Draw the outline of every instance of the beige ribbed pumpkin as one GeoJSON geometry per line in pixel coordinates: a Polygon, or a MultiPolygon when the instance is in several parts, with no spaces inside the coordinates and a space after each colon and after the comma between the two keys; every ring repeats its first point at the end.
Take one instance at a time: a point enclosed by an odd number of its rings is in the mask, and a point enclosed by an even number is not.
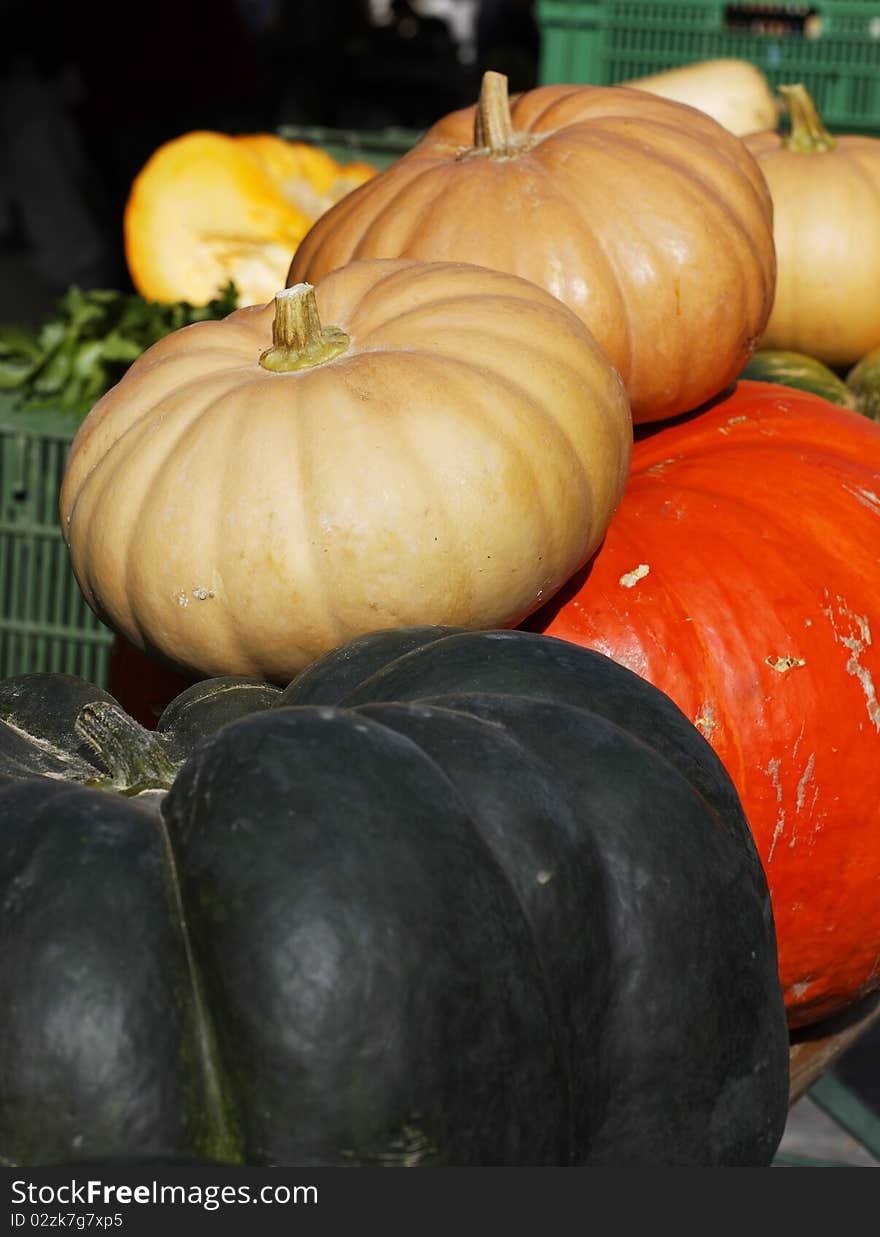
{"type": "Polygon", "coordinates": [[[291,288],[272,303],[181,329],[150,348],[89,414],[72,444],[60,499],[62,525],[75,574],[91,607],[125,638],[190,672],[254,674],[284,683],[317,656],[366,631],[423,623],[482,628],[511,627],[547,600],[598,547],[623,491],[633,435],[628,402],[619,376],[582,322],[550,294],[515,276],[463,264],[373,260],[353,263],[317,284],[291,288]]]}
{"type": "Polygon", "coordinates": [[[770,188],[774,210],[774,232],[778,264],[778,279],[771,313],[760,347],[801,352],[835,367],[849,367],[880,344],[880,138],[853,134],[831,135],[825,127],[809,93],[801,83],[780,87],[790,118],[790,132],[767,131],[750,135],[743,140],[758,162],[770,188]]]}
{"type": "Polygon", "coordinates": [[[287,282],[313,281],[354,258],[393,257],[472,262],[527,277],[560,298],[585,321],[622,375],[636,422],[665,419],[696,407],[730,385],[750,357],[769,317],[775,278],[771,199],[758,165],[741,140],[699,110],[642,91],[617,87],[550,85],[527,91],[509,104],[506,77],[487,72],[478,104],[441,118],[412,150],[331,208],[311,228],[296,249],[287,282]]]}

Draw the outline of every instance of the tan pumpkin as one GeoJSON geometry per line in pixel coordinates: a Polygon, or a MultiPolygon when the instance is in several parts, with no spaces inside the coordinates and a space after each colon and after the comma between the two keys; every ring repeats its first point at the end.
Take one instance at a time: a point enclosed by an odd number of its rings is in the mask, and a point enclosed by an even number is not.
{"type": "Polygon", "coordinates": [[[880,138],[856,135],[831,135],[824,126],[809,93],[802,84],[780,87],[790,118],[790,133],[767,131],[744,138],[766,178],[774,204],[774,231],[778,265],[775,299],[760,348],[802,352],[835,367],[851,366],[880,342],[880,138]]]}
{"type": "Polygon", "coordinates": [[[356,261],[322,281],[281,292],[273,304],[239,310],[221,321],[198,323],[169,335],[146,352],[89,414],[72,444],[60,497],[61,522],[74,572],[90,606],[129,642],[197,675],[252,674],[285,683],[317,656],[368,630],[427,623],[479,628],[511,626],[546,601],[597,548],[623,492],[633,439],[628,403],[619,376],[581,321],[550,294],[515,276],[462,264],[356,261]]]}
{"type": "Polygon", "coordinates": [[[701,109],[737,136],[777,127],[780,109],[767,77],[757,66],[748,61],[735,58],[720,58],[696,62],[619,83],[701,109]]]}
{"type": "Polygon", "coordinates": [[[775,274],[770,197],[760,171],[742,142],[702,112],[662,98],[622,87],[546,86],[521,94],[510,107],[504,75],[486,73],[478,106],[455,112],[439,121],[409,153],[336,205],[314,224],[295,252],[287,282],[313,281],[356,257],[397,257],[474,262],[527,277],[563,300],[588,325],[622,375],[636,422],[667,418],[701,404],[732,382],[752,353],[769,316],[775,274]]]}

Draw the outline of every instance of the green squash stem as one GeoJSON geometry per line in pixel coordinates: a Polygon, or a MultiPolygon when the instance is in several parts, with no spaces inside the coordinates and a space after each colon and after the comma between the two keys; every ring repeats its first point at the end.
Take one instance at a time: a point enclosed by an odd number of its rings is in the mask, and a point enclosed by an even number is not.
{"type": "Polygon", "coordinates": [[[801,153],[820,153],[833,150],[837,142],[824,126],[811,96],[802,82],[791,85],[781,85],[778,89],[784,100],[790,119],[790,134],[781,141],[787,149],[801,153]]]}
{"type": "Polygon", "coordinates": [[[107,770],[108,777],[93,780],[93,786],[131,796],[149,789],[168,790],[176,777],[178,766],[169,758],[158,736],[141,726],[118,706],[104,701],[96,701],[83,705],[75,720],[75,729],[80,738],[92,748],[107,770]]]}
{"type": "Polygon", "coordinates": [[[275,294],[275,317],[273,323],[273,346],[262,353],[259,359],[260,365],[271,372],[287,373],[315,367],[331,360],[348,349],[350,342],[349,338],[338,326],[323,327],[319,315],[313,286],[307,283],[300,283],[275,294]]]}

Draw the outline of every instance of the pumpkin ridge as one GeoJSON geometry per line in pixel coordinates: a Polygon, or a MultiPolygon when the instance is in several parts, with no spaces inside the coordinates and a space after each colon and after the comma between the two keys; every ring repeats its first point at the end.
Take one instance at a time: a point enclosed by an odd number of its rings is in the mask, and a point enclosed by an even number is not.
{"type": "MultiPolygon", "coordinates": [[[[135,406],[141,401],[142,407],[115,437],[106,451],[111,451],[135,429],[144,430],[147,423],[155,419],[157,412],[164,413],[165,400],[176,399],[178,392],[186,392],[191,386],[197,390],[210,380],[202,373],[189,378],[173,379],[165,393],[156,401],[146,392],[139,401],[136,395],[138,388],[137,379],[140,375],[128,370],[115,387],[99,400],[89,416],[87,429],[80,434],[80,442],[85,442],[84,451],[91,456],[90,442],[98,433],[105,420],[105,410],[111,406],[111,395],[126,388],[121,385],[129,380],[135,384],[129,406],[135,406]]],[[[89,479],[87,475],[79,482],[77,475],[84,465],[75,456],[66,469],[60,496],[62,522],[68,522],[76,507],[79,496],[89,479]],[[77,496],[69,510],[66,496],[71,488],[76,488],[77,496]]],[[[153,372],[168,363],[185,370],[188,362],[179,356],[169,355],[156,361],[148,360],[141,373],[153,372]]],[[[221,386],[227,378],[229,370],[240,370],[245,367],[239,363],[219,372],[216,377],[221,386]]],[[[251,375],[248,380],[253,382],[259,375],[251,375]]],[[[88,468],[88,473],[93,472],[93,465],[88,468]]],[[[200,415],[194,412],[193,419],[200,415]]]]}
{"type": "MultiPolygon", "coordinates": [[[[742,278],[733,285],[741,302],[737,313],[728,310],[727,318],[741,322],[756,321],[764,315],[746,313],[746,302],[756,282],[752,277],[754,264],[750,259],[748,246],[749,231],[741,215],[734,210],[728,197],[709,181],[696,174],[692,167],[674,155],[661,157],[653,152],[644,151],[658,162],[658,177],[663,175],[665,165],[673,164],[678,173],[678,191],[687,196],[701,214],[707,214],[707,203],[714,203],[719,217],[734,227],[743,244],[726,246],[728,261],[732,256],[742,278]]],[[[678,385],[674,393],[666,395],[666,404],[681,405],[682,393],[688,381],[690,372],[685,357],[679,356],[678,385]]],[[[732,380],[745,361],[741,356],[727,375],[727,381],[732,380]]],[[[772,288],[758,290],[762,302],[772,299],[772,288]]],[[[742,341],[749,356],[758,341],[754,339],[742,341]]],[[[638,142],[627,142],[635,148],[639,148],[638,142]]],[[[641,227],[637,229],[644,236],[648,236],[641,227]]],[[[663,257],[663,249],[654,250],[663,257]]]]}
{"type": "MultiPolygon", "coordinates": [[[[475,294],[457,295],[451,294],[395,311],[379,324],[371,325],[366,333],[357,337],[361,353],[371,352],[408,353],[422,356],[428,349],[372,340],[372,336],[398,323],[420,318],[433,319],[438,311],[470,303],[482,303],[489,295],[494,302],[515,308],[523,302],[512,293],[486,291],[475,294]]],[[[472,338],[475,333],[489,341],[499,341],[503,344],[509,340],[503,333],[481,324],[477,332],[467,331],[468,336],[472,338]]],[[[566,348],[561,348],[553,358],[554,366],[563,366],[572,373],[577,372],[568,360],[566,348]]],[[[579,333],[586,327],[573,311],[568,310],[572,314],[574,329],[579,333]]],[[[518,349],[538,351],[528,340],[516,340],[518,349]]],[[[602,346],[595,344],[597,351],[602,346]]],[[[476,364],[471,362],[472,367],[477,368],[476,364]]],[[[451,356],[444,352],[443,357],[451,356]]],[[[457,329],[464,335],[462,328],[457,329]]]]}
{"type": "Polygon", "coordinates": [[[205,1146],[199,1148],[200,1153],[220,1161],[242,1162],[241,1134],[235,1129],[232,1099],[224,1094],[222,1080],[223,1073],[216,1036],[209,1014],[194,952],[181,890],[178,868],[168,824],[161,811],[156,811],[155,818],[168,888],[183,946],[191,992],[191,1005],[206,1111],[206,1124],[210,1132],[205,1146]]]}
{"type": "MultiPolygon", "coordinates": [[[[409,357],[418,357],[423,366],[437,369],[444,387],[448,389],[451,381],[450,369],[461,371],[463,384],[477,380],[481,397],[477,398],[477,386],[471,387],[469,413],[472,419],[479,410],[481,424],[491,431],[480,436],[511,443],[506,452],[520,467],[527,468],[532,481],[535,508],[543,530],[552,523],[547,502],[540,499],[540,490],[530,458],[524,456],[514,440],[508,440],[503,426],[499,429],[493,411],[492,392],[482,388],[503,386],[521,399],[531,417],[536,413],[535,403],[528,390],[507,377],[493,372],[490,380],[477,364],[458,357],[426,350],[409,348],[399,350],[409,357]]],[[[409,468],[411,472],[418,468],[427,481],[431,473],[428,461],[419,462],[416,439],[408,432],[405,422],[402,426],[404,439],[409,447],[409,468]]],[[[328,603],[333,591],[331,572],[317,572],[328,597],[327,612],[334,615],[339,634],[351,638],[339,627],[339,616],[328,603]]],[[[544,407],[538,410],[544,421],[555,429],[560,441],[570,445],[570,439],[561,425],[553,419],[544,407]]],[[[384,627],[406,625],[409,616],[402,614],[389,614],[385,612],[382,621],[384,627]]],[[[448,593],[459,597],[458,589],[467,587],[466,573],[461,582],[448,580],[448,593]]],[[[445,493],[441,488],[434,496],[435,504],[445,506],[445,493]]],[[[579,468],[582,482],[587,480],[583,469],[579,468]]],[[[315,493],[315,501],[319,502],[322,496],[315,493]]],[[[448,529],[453,526],[447,521],[443,526],[448,529]]],[[[540,597],[533,604],[540,605],[540,597]]],[[[463,562],[467,556],[459,555],[463,562]]]]}
{"type": "MultiPolygon", "coordinates": [[[[505,939],[514,939],[518,947],[515,967],[505,958],[505,969],[520,986],[510,1007],[517,1014],[525,991],[529,992],[528,1017],[543,1026],[542,1038],[523,1065],[553,1087],[547,1102],[555,1110],[568,1103],[557,1031],[528,923],[520,916],[513,889],[475,829],[467,807],[442,769],[415,740],[371,719],[337,707],[281,707],[250,715],[235,725],[235,736],[227,726],[201,744],[175,784],[168,817],[181,828],[182,852],[198,869],[203,855],[216,871],[218,862],[228,872],[221,849],[231,833],[232,812],[220,810],[220,826],[198,807],[211,787],[222,793],[223,778],[252,766],[255,760],[266,760],[268,794],[281,807],[262,821],[273,847],[279,838],[300,848],[311,830],[321,838],[328,832],[337,845],[324,851],[322,900],[353,887],[356,901],[364,887],[386,889],[399,883],[403,864],[413,855],[418,876],[425,872],[423,854],[428,843],[413,847],[413,839],[437,838],[428,858],[443,853],[463,869],[466,880],[472,872],[480,890],[491,895],[487,929],[496,936],[497,902],[509,907],[514,915],[502,925],[505,939]],[[385,847],[396,834],[400,852],[400,867],[387,863],[352,878],[350,851],[369,853],[378,844],[385,847]],[[394,819],[393,809],[379,812],[374,801],[378,794],[397,796],[402,786],[421,790],[412,818],[394,819]],[[334,781],[344,806],[342,810],[322,796],[319,802],[303,771],[317,766],[334,781]],[[352,814],[352,794],[365,812],[352,814]],[[339,849],[339,839],[351,838],[350,848],[339,849]],[[219,834],[208,850],[206,844],[214,832],[219,834]],[[391,787],[389,771],[399,775],[391,787]],[[349,761],[342,766],[341,751],[345,751],[349,761]]],[[[331,1026],[331,1035],[317,1062],[310,1047],[294,1046],[298,1069],[324,1068],[327,1055],[332,1063],[346,1029],[331,1026]]],[[[226,979],[222,956],[213,956],[207,969],[208,988],[218,991],[223,1002],[226,979]]],[[[439,908],[433,920],[448,923],[447,892],[435,884],[423,887],[433,907],[439,908]]],[[[348,1149],[334,1147],[349,1163],[370,1162],[377,1147],[348,1143],[348,1149]]],[[[474,966],[473,984],[478,988],[496,984],[496,976],[482,965],[476,949],[466,959],[474,966]]],[[[214,905],[208,905],[194,916],[196,934],[211,948],[216,937],[208,939],[214,905]]],[[[418,1049],[420,1028],[403,1016],[400,1040],[405,1050],[418,1049]]],[[[235,1017],[251,1021],[245,1033],[261,1034],[259,1010],[234,1011],[235,1017]]],[[[377,921],[372,916],[358,936],[357,949],[377,937],[377,921]]],[[[296,999],[294,1025],[308,1013],[313,1021],[317,1011],[296,999]]],[[[321,1096],[311,1097],[308,1077],[304,1089],[304,1105],[327,1106],[321,1096]]],[[[436,1113],[428,1099],[426,1114],[443,1123],[445,1115],[442,1095],[436,1113]]],[[[265,1158],[265,1149],[248,1138],[253,1163],[265,1158]]],[[[464,978],[447,968],[445,980],[460,989],[464,978]]],[[[418,949],[437,935],[420,936],[417,926],[413,937],[418,949]]],[[[476,921],[479,911],[472,900],[464,912],[476,921]]],[[[395,936],[382,935],[394,955],[395,936]]],[[[349,962],[342,958],[343,976],[352,974],[349,962]]],[[[406,955],[409,935],[398,940],[406,955]]],[[[514,1081],[508,1090],[515,1103],[517,1087],[514,1081]]],[[[498,1154],[498,1148],[483,1148],[482,1155],[498,1154]]],[[[309,904],[308,890],[301,891],[301,903],[309,904]]],[[[258,821],[266,803],[253,809],[258,821]]],[[[332,917],[345,929],[342,913],[332,917]]],[[[343,983],[338,1000],[348,1000],[343,983]]],[[[388,1029],[393,1037],[398,1029],[393,1021],[388,1029]]],[[[288,1139],[297,1137],[294,1121],[288,1139]]],[[[277,952],[267,960],[276,967],[277,952]]],[[[449,1155],[448,1147],[442,1144],[439,1153],[449,1155]]],[[[558,1148],[562,1133],[553,1136],[558,1148]]],[[[269,1018],[269,1032],[277,1031],[269,1018]]],[[[447,1127],[447,1136],[459,1132],[447,1127]]]]}
{"type": "MultiPolygon", "coordinates": [[[[417,168],[409,178],[401,183],[392,185],[392,191],[349,253],[348,260],[355,260],[364,256],[380,256],[409,257],[408,250],[415,238],[419,238],[424,231],[424,222],[437,207],[437,194],[425,183],[436,174],[444,175],[443,165],[431,163],[422,168],[417,168]],[[391,255],[374,252],[373,237],[390,219],[394,221],[405,220],[407,225],[406,239],[398,252],[391,255]],[[403,209],[410,197],[415,197],[419,192],[426,195],[417,213],[409,217],[410,208],[403,209]]],[[[332,244],[333,232],[328,227],[327,235],[332,244]]],[[[379,178],[375,178],[370,184],[378,183],[379,178]]]]}
{"type": "Polygon", "coordinates": [[[564,111],[571,97],[581,96],[583,98],[601,88],[577,83],[564,84],[554,83],[522,91],[512,99],[511,108],[514,123],[520,120],[520,128],[529,132],[534,132],[539,124],[543,127],[538,131],[548,135],[575,122],[565,115],[557,118],[550,115],[555,109],[564,111]],[[547,116],[551,117],[548,125],[547,116]]]}
{"type": "MultiPolygon", "coordinates": [[[[311,435],[305,432],[304,418],[298,417],[296,421],[296,439],[294,448],[290,454],[290,460],[296,475],[295,491],[298,495],[303,529],[308,530],[309,558],[309,586],[313,594],[321,598],[314,608],[320,607],[324,624],[332,625],[333,633],[332,640],[337,646],[345,642],[346,633],[335,604],[333,575],[318,562],[320,539],[320,508],[324,495],[318,486],[314,485],[312,479],[316,470],[314,457],[318,448],[311,435]]],[[[343,364],[356,364],[358,352],[356,342],[352,336],[354,347],[351,353],[340,359],[343,364]]],[[[253,646],[253,652],[259,654],[259,640],[253,646]]]]}
{"type": "MultiPolygon", "coordinates": [[[[538,405],[530,391],[520,383],[515,381],[507,374],[492,372],[491,381],[492,388],[503,387],[519,397],[530,415],[538,414],[543,422],[566,447],[575,453],[575,446],[564,427],[543,404],[538,405]]],[[[424,365],[447,368],[453,367],[473,376],[488,386],[489,381],[476,363],[449,353],[429,352],[418,349],[407,349],[407,354],[420,356],[424,365]]],[[[499,432],[489,392],[477,401],[477,385],[471,390],[474,398],[470,410],[472,414],[478,408],[482,423],[493,428],[491,436],[496,441],[503,437],[503,428],[499,432]]],[[[547,516],[552,507],[540,499],[541,488],[538,483],[536,470],[529,459],[523,457],[520,462],[527,467],[533,482],[532,491],[537,512],[545,529],[552,523],[547,516]]],[[[587,474],[579,462],[578,473],[587,493],[592,493],[587,474]]],[[[510,450],[510,455],[523,456],[513,444],[510,450]]],[[[448,382],[448,378],[441,373],[442,378],[448,382]]]]}
{"type": "Polygon", "coordinates": [[[873,161],[875,168],[874,175],[869,169],[871,165],[863,163],[864,158],[871,158],[871,149],[866,147],[850,147],[848,153],[849,167],[857,172],[858,178],[866,189],[873,195],[880,193],[880,178],[876,171],[876,152],[874,156],[873,161]]]}
{"type": "MultiPolygon", "coordinates": [[[[573,189],[579,185],[582,173],[566,164],[559,164],[556,169],[553,185],[555,209],[569,217],[574,224],[573,233],[582,230],[588,234],[593,242],[591,257],[593,264],[601,261],[612,282],[616,298],[615,317],[623,326],[625,355],[613,362],[627,387],[633,371],[635,345],[631,317],[626,311],[624,264],[620,261],[615,245],[600,244],[601,228],[596,226],[592,212],[586,212],[582,192],[565,193],[560,186],[564,178],[568,179],[573,189]]],[[[578,313],[567,301],[563,301],[573,312],[578,313]]]]}
{"type": "MultiPolygon", "coordinates": [[[[563,91],[553,88],[554,93],[543,100],[543,105],[529,115],[524,126],[523,130],[536,135],[549,136],[556,133],[561,126],[551,118],[549,126],[546,122],[548,117],[562,102],[579,93],[582,87],[573,85],[563,91]]],[[[525,94],[521,94],[512,100],[511,109],[512,118],[515,127],[519,111],[518,104],[525,94]]],[[[564,125],[565,121],[560,122],[564,125]]]]}
{"type": "MultiPolygon", "coordinates": [[[[331,218],[334,225],[342,225],[349,214],[360,210],[361,194],[378,201],[377,218],[388,210],[397,212],[401,195],[407,192],[415,182],[421,182],[436,171],[436,164],[433,160],[420,167],[414,160],[414,167],[400,159],[394,168],[403,168],[410,174],[398,184],[381,173],[342,199],[320,218],[331,218]]],[[[333,257],[328,265],[331,269],[361,257],[358,246],[349,248],[340,255],[335,252],[333,228],[318,229],[313,225],[293,254],[288,283],[301,281],[299,276],[293,277],[294,268],[300,269],[304,261],[311,263],[317,260],[319,269],[323,268],[322,255],[329,245],[333,257]],[[315,236],[319,237],[315,251],[310,254],[310,239],[315,236]]],[[[436,202],[436,195],[430,195],[429,202],[436,202]]],[[[407,255],[393,254],[394,259],[407,255]]],[[[317,282],[310,274],[309,282],[317,282]]]]}
{"type": "Polygon", "coordinates": [[[394,702],[365,702],[351,709],[353,714],[381,727],[414,747],[436,770],[438,774],[449,786],[453,797],[459,801],[471,827],[472,833],[490,863],[498,872],[511,891],[521,918],[526,926],[544,991],[544,1004],[553,1015],[552,1022],[555,1034],[555,1051],[565,1083],[565,1103],[569,1133],[568,1142],[570,1159],[574,1149],[573,1070],[570,1054],[563,1049],[564,1037],[560,1031],[560,1018],[553,992],[546,958],[537,938],[533,921],[517,883],[486,837],[476,818],[467,789],[440,761],[405,731],[382,719],[399,711],[421,716],[422,709],[454,718],[466,716],[480,727],[494,731],[515,753],[515,761],[519,767],[536,767],[542,783],[547,781],[547,774],[535,756],[501,721],[469,712],[467,708],[468,697],[457,697],[458,704],[447,703],[452,697],[418,699],[401,704],[394,702]]]}
{"type": "MultiPolygon", "coordinates": [[[[754,167],[736,161],[733,157],[727,142],[712,143],[712,134],[697,134],[694,140],[713,157],[721,156],[742,187],[744,182],[749,188],[751,197],[758,214],[765,219],[772,219],[772,204],[764,179],[756,162],[754,167]]],[[[738,222],[739,228],[748,238],[748,231],[741,214],[735,211],[731,194],[721,190],[711,175],[707,176],[694,168],[674,153],[674,143],[672,143],[672,151],[667,160],[681,170],[683,175],[697,181],[703,189],[718,201],[723,210],[738,222]]],[[[676,133],[675,127],[661,120],[657,126],[674,137],[676,133]]]]}
{"type": "MultiPolygon", "coordinates": [[[[700,205],[700,198],[704,193],[712,200],[724,217],[732,221],[743,238],[748,241],[748,231],[740,214],[734,210],[730,195],[721,191],[711,177],[706,177],[687,160],[675,152],[674,145],[668,151],[665,145],[660,152],[651,144],[625,130],[615,130],[610,135],[613,146],[624,145],[657,163],[658,174],[662,176],[666,168],[671,165],[675,170],[676,181],[687,188],[688,195],[700,205]],[[694,189],[694,185],[698,186],[699,192],[694,189]]],[[[728,158],[723,146],[714,147],[700,135],[696,139],[715,156],[719,150],[734,171],[742,175],[742,169],[728,158]]],[[[751,178],[746,176],[746,181],[752,191],[756,203],[760,208],[763,200],[751,178]]],[[[661,122],[657,127],[665,129],[674,137],[676,133],[674,126],[661,122]]],[[[766,204],[760,213],[767,216],[766,204]]],[[[605,153],[609,153],[609,147],[604,147],[605,153]]]]}
{"type": "MultiPolygon", "coordinates": [[[[721,815],[684,771],[642,735],[635,735],[603,712],[585,706],[514,694],[508,695],[478,692],[442,697],[419,697],[417,703],[430,709],[436,700],[473,716],[484,717],[483,710],[491,714],[497,702],[503,712],[502,729],[512,737],[531,732],[532,718],[536,715],[538,736],[542,735],[539,717],[546,706],[560,709],[563,717],[567,714],[578,717],[580,726],[599,728],[628,751],[634,747],[643,753],[645,771],[655,769],[669,786],[675,784],[684,801],[696,805],[706,828],[706,836],[718,855],[727,855],[727,869],[721,887],[735,893],[738,885],[747,880],[752,896],[753,914],[760,919],[768,940],[775,940],[772,909],[758,855],[744,814],[740,812],[736,824],[721,815]]],[[[619,1025],[620,1006],[629,999],[627,967],[633,967],[635,982],[644,983],[639,971],[638,953],[626,938],[618,939],[613,932],[609,935],[620,951],[613,956],[611,992],[600,1024],[600,1042],[611,1050],[608,1038],[619,1025]]],[[[600,843],[593,852],[603,890],[629,889],[632,877],[625,874],[621,880],[600,843]]],[[[600,1148],[606,1135],[606,1121],[613,1130],[616,1117],[614,1099],[606,1107],[605,1120],[597,1123],[589,1158],[593,1163],[596,1143],[600,1148]]],[[[538,742],[529,748],[530,760],[539,766],[550,767],[550,761],[538,742]]],[[[780,1041],[774,1045],[781,1066],[787,1053],[787,1045],[780,1041]]],[[[597,837],[615,829],[615,824],[596,824],[597,837]]],[[[616,909],[612,897],[605,912],[613,923],[616,909]]],[[[626,842],[620,849],[625,861],[629,856],[626,842]]],[[[690,949],[696,957],[702,951],[697,943],[690,949]]],[[[668,1049],[673,1056],[679,1049],[669,1044],[668,1049]]],[[[629,1063],[638,1068],[642,1062],[637,1058],[629,1063]]],[[[568,813],[571,819],[576,819],[576,807],[568,813]]],[[[777,1131],[767,1131],[768,1142],[777,1131]]],[[[718,1137],[723,1141],[725,1134],[720,1129],[718,1137]]],[[[589,836],[592,851],[594,835],[589,836]]],[[[699,1093],[698,1081],[693,1089],[699,1093]]],[[[557,804],[554,816],[561,810],[557,804]]],[[[711,928],[718,932],[717,922],[711,928]]]]}
{"type": "MultiPolygon", "coordinates": [[[[136,530],[135,540],[144,535],[144,506],[149,504],[155,491],[156,481],[162,471],[164,462],[158,453],[138,452],[141,440],[158,423],[165,421],[163,403],[172,401],[175,416],[168,419],[172,428],[178,418],[176,388],[150,408],[119,437],[105,453],[99,475],[100,488],[93,497],[91,482],[96,474],[95,466],[76,488],[72,505],[61,513],[63,526],[69,527],[82,500],[88,497],[94,509],[100,509],[105,494],[123,489],[132,494],[130,464],[136,463],[135,473],[143,485],[137,502],[139,514],[133,525],[136,530]],[[137,438],[131,433],[139,430],[137,438]]],[[[177,452],[188,433],[199,431],[203,414],[221,404],[230,396],[237,395],[242,388],[259,380],[259,375],[249,375],[247,379],[233,388],[226,387],[177,426],[177,431],[173,438],[172,450],[177,452]]],[[[138,556],[131,552],[130,542],[125,548],[122,565],[123,596],[130,597],[139,566],[138,556]]],[[[99,599],[104,591],[87,575],[79,583],[99,611],[103,610],[99,599]]],[[[147,636],[138,619],[129,613],[126,617],[129,631],[136,631],[143,642],[147,636]]],[[[188,407],[185,401],[180,407],[188,407]]]]}
{"type": "MultiPolygon", "coordinates": [[[[687,770],[675,763],[667,752],[650,741],[645,734],[636,733],[603,710],[579,703],[566,702],[556,707],[589,716],[618,736],[622,741],[635,745],[666,766],[672,776],[698,798],[713,822],[736,847],[738,853],[748,870],[750,881],[759,895],[763,881],[760,858],[750,829],[744,823],[744,812],[740,818],[741,828],[736,830],[728,826],[719,805],[702,788],[688,776],[687,770]]],[[[485,724],[497,727],[518,746],[523,746],[521,740],[505,720],[487,719],[481,709],[490,709],[493,701],[511,702],[512,707],[527,710],[538,702],[551,703],[553,697],[477,690],[460,692],[454,690],[441,695],[420,697],[411,702],[416,705],[429,708],[442,708],[476,718],[485,724]]],[[[714,758],[715,753],[705,735],[698,731],[700,739],[714,758]]],[[[533,763],[539,763],[535,752],[528,752],[529,758],[533,763]]],[[[763,895],[766,911],[770,910],[770,899],[763,895]]],[[[353,707],[358,711],[366,706],[359,704],[353,707]]],[[[731,884],[735,878],[733,874],[728,874],[731,884]]]]}
{"type": "MultiPolygon", "coordinates": [[[[434,308],[465,302],[482,301],[489,297],[497,300],[499,286],[508,298],[518,300],[510,282],[514,276],[489,268],[477,268],[470,263],[444,259],[427,262],[405,257],[377,259],[353,259],[354,262],[373,262],[381,265],[384,270],[361,294],[351,316],[353,324],[358,327],[357,340],[361,350],[376,350],[376,346],[368,343],[374,333],[412,313],[431,312],[434,308]],[[414,288],[420,291],[419,297],[403,308],[392,307],[378,323],[371,323],[365,329],[360,326],[360,319],[373,313],[373,303],[387,294],[390,285],[392,289],[399,283],[407,294],[414,288]],[[438,278],[459,270],[469,275],[473,273],[489,279],[476,292],[467,290],[451,290],[438,296],[432,289],[438,278]]],[[[530,288],[530,299],[534,295],[530,288]]]]}

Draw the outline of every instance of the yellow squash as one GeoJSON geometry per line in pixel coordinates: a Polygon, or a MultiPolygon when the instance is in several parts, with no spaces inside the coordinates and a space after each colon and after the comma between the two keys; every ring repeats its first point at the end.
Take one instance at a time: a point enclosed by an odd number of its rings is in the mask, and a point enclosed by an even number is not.
{"type": "Polygon", "coordinates": [[[230,278],[237,286],[241,306],[267,302],[283,284],[292,253],[312,222],[345,194],[375,174],[373,166],[358,162],[340,166],[327,152],[305,143],[290,143],[270,134],[232,136],[210,131],[193,131],[160,146],[146,163],[132,185],[124,216],[125,255],[135,289],[149,300],[207,303],[230,278]]]}

